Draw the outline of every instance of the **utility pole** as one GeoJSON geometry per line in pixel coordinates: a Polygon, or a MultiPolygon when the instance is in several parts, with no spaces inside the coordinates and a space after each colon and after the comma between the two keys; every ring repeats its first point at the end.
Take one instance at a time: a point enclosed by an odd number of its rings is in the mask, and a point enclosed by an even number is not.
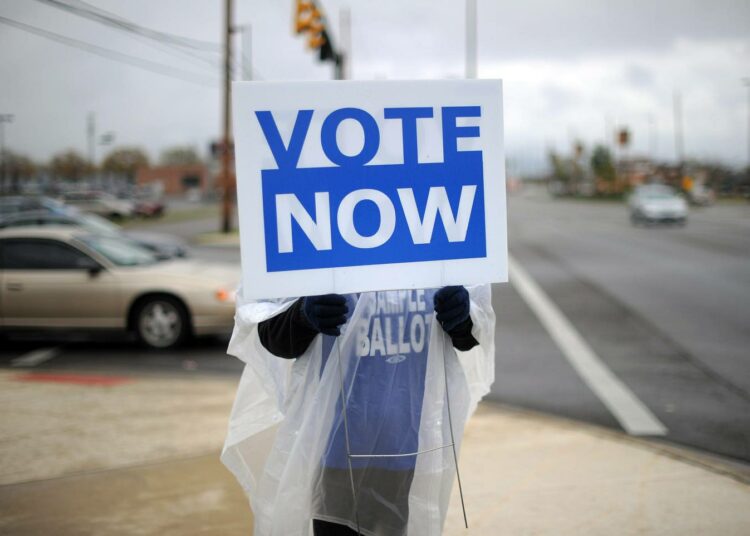
{"type": "Polygon", "coordinates": [[[656,159],[657,147],[656,124],[655,117],[653,113],[649,113],[647,117],[648,121],[649,133],[649,155],[652,165],[656,159]]]}
{"type": "Polygon", "coordinates": [[[675,90],[673,97],[674,130],[675,142],[675,147],[679,177],[679,184],[681,185],[683,177],[684,155],[683,132],[682,99],[680,92],[675,90]]]}
{"type": "Polygon", "coordinates": [[[89,182],[88,188],[100,188],[101,184],[94,186],[96,175],[96,116],[94,112],[89,112],[87,118],[87,131],[88,153],[88,159],[90,168],[87,179],[89,182]]]}
{"type": "Polygon", "coordinates": [[[233,0],[225,0],[224,39],[224,76],[223,99],[223,127],[221,172],[223,191],[222,214],[222,232],[229,233],[232,227],[232,191],[230,167],[230,152],[233,148],[231,144],[230,134],[231,126],[230,103],[232,56],[232,43],[231,39],[232,29],[232,18],[233,0]]]}
{"type": "Polygon", "coordinates": [[[0,192],[5,191],[6,175],[6,163],[5,134],[5,123],[11,123],[14,118],[14,114],[0,114],[0,187],[0,192]]]}
{"type": "Polygon", "coordinates": [[[87,129],[88,151],[88,156],[89,162],[92,167],[96,165],[95,155],[96,125],[96,117],[94,112],[89,112],[87,119],[87,129]]]}
{"type": "Polygon", "coordinates": [[[750,183],[750,77],[743,78],[743,83],[748,90],[748,140],[747,138],[748,148],[747,146],[748,153],[747,170],[748,180],[750,183]]]}
{"type": "Polygon", "coordinates": [[[465,51],[466,55],[465,64],[465,77],[468,79],[477,79],[477,5],[476,0],[466,0],[466,44],[465,51]]]}

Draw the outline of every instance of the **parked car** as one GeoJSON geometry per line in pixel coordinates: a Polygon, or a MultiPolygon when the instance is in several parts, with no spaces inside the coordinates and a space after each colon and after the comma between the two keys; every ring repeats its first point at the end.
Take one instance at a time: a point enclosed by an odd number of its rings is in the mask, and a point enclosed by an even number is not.
{"type": "Polygon", "coordinates": [[[54,213],[65,212],[66,206],[61,202],[53,198],[42,196],[0,196],[0,216],[35,210],[41,210],[54,213]]]}
{"type": "Polygon", "coordinates": [[[134,201],[134,213],[136,216],[147,217],[159,217],[163,215],[165,208],[165,206],[163,202],[157,200],[142,198],[136,198],[134,201]]]}
{"type": "Polygon", "coordinates": [[[63,207],[65,212],[52,212],[39,210],[20,212],[0,217],[0,229],[9,228],[52,225],[61,226],[74,226],[94,234],[101,234],[109,236],[124,236],[134,241],[152,252],[159,260],[163,260],[175,257],[186,257],[188,253],[188,248],[185,241],[171,235],[156,232],[134,231],[125,231],[115,224],[94,214],[86,214],[70,207],[63,207]]]}
{"type": "Polygon", "coordinates": [[[164,212],[166,208],[165,203],[150,191],[142,188],[133,188],[122,191],[117,194],[118,199],[124,200],[128,200],[133,203],[133,212],[135,216],[144,217],[160,217],[164,212]]]}
{"type": "Polygon", "coordinates": [[[686,224],[688,213],[688,205],[684,198],[677,194],[675,190],[667,185],[657,184],[648,184],[637,187],[628,200],[631,222],[635,225],[657,223],[676,223],[682,225],[686,224]]]}
{"type": "Polygon", "coordinates": [[[176,259],[160,262],[149,251],[122,237],[94,234],[66,226],[45,227],[0,229],[0,330],[37,329],[112,329],[133,331],[145,345],[155,348],[168,348],[177,345],[192,335],[225,333],[232,327],[234,312],[234,290],[239,279],[239,271],[229,266],[188,259],[176,259]]]}
{"type": "Polygon", "coordinates": [[[67,204],[75,207],[84,212],[91,213],[114,219],[120,219],[130,217],[134,214],[134,205],[131,201],[119,199],[113,195],[104,192],[90,191],[82,192],[68,192],[63,195],[63,201],[67,204]]]}

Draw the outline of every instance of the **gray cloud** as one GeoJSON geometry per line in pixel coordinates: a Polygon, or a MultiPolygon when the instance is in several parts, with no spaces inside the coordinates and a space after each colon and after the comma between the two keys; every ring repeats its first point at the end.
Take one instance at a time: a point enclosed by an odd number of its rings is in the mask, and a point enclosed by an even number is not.
{"type": "MultiPolygon", "coordinates": [[[[532,160],[543,154],[547,141],[564,146],[571,131],[589,140],[601,139],[605,115],[640,126],[649,113],[658,118],[661,157],[670,158],[671,94],[676,87],[684,91],[688,149],[738,164],[744,162],[746,117],[736,103],[745,103],[740,78],[748,75],[750,1],[595,2],[576,0],[561,2],[536,0],[514,3],[479,0],[479,54],[481,75],[506,79],[506,136],[509,152],[532,160]]],[[[100,131],[116,131],[117,143],[145,145],[155,156],[166,145],[190,143],[203,149],[220,131],[219,57],[213,56],[189,57],[30,0],[7,0],[0,5],[1,15],[163,64],[215,78],[218,86],[208,88],[144,71],[76,50],[0,25],[0,112],[17,115],[7,130],[9,147],[43,159],[64,147],[85,148],[85,114],[96,111],[100,131]]],[[[376,2],[320,0],[327,11],[334,37],[338,39],[338,12],[347,5],[352,13],[352,71],[356,78],[441,78],[461,76],[464,70],[464,1],[382,0],[376,2]]],[[[237,0],[236,23],[252,23],[252,63],[264,80],[330,79],[331,66],[318,64],[302,38],[292,35],[292,1],[237,0]]],[[[218,43],[222,21],[219,1],[211,0],[89,0],[93,4],[152,28],[218,43]]],[[[643,132],[635,131],[636,140],[644,140],[643,132]]]]}
{"type": "Polygon", "coordinates": [[[624,73],[624,82],[634,87],[645,89],[651,87],[654,82],[654,76],[652,72],[641,66],[634,64],[632,64],[627,66],[624,73]]]}

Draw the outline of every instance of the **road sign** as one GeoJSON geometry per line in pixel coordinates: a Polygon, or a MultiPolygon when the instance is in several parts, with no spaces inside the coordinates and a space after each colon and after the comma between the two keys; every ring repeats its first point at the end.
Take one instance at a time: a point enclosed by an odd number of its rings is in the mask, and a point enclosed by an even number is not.
{"type": "Polygon", "coordinates": [[[507,249],[501,82],[492,80],[310,82],[237,82],[232,86],[244,295],[253,299],[378,290],[419,288],[507,281],[507,249]]]}

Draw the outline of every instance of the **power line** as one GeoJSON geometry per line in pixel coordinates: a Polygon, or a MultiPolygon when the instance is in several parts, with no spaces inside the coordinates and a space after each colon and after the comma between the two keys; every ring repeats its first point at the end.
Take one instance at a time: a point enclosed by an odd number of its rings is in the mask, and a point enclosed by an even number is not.
{"type": "Polygon", "coordinates": [[[151,29],[137,24],[131,21],[81,1],[76,6],[60,0],[36,0],[41,2],[115,28],[147,37],[163,42],[167,42],[184,47],[199,50],[209,51],[217,53],[221,52],[221,47],[218,43],[208,42],[151,29]]]}
{"type": "Polygon", "coordinates": [[[76,48],[98,55],[105,58],[121,62],[136,67],[163,75],[210,87],[216,87],[217,80],[206,76],[137,57],[65,36],[34,26],[29,25],[15,20],[0,16],[0,22],[9,26],[76,48]]]}
{"type": "MultiPolygon", "coordinates": [[[[162,39],[135,33],[125,29],[120,26],[115,26],[113,29],[122,30],[143,41],[148,45],[181,59],[192,59],[197,60],[217,70],[221,68],[221,63],[218,58],[214,57],[210,58],[205,57],[201,54],[210,54],[214,56],[216,50],[208,51],[202,51],[191,49],[187,49],[170,41],[166,41],[162,39]]],[[[137,27],[137,24],[111,12],[105,10],[88,3],[82,0],[67,0],[68,6],[71,1],[79,8],[70,5],[70,8],[92,12],[109,18],[117,20],[124,24],[132,25],[137,27]]],[[[39,0],[53,7],[64,9],[59,1],[53,4],[48,3],[43,0],[39,0]]],[[[113,25],[97,19],[93,22],[98,22],[106,25],[112,28],[113,25]]],[[[77,10],[71,14],[80,15],[77,10]]]]}
{"type": "MultiPolygon", "coordinates": [[[[93,5],[83,0],[36,0],[49,5],[118,29],[132,33],[139,37],[146,37],[155,41],[166,48],[161,49],[173,55],[177,53],[198,60],[218,69],[222,67],[222,62],[215,58],[207,58],[200,55],[202,53],[221,52],[221,44],[196,40],[143,27],[132,21],[116,14],[93,5]],[[187,50],[181,48],[183,40],[193,41],[204,50],[187,50]],[[173,39],[181,41],[176,44],[173,39]],[[148,35],[141,33],[148,31],[148,35]]],[[[263,80],[263,76],[255,67],[251,67],[252,79],[263,80]]],[[[244,77],[243,71],[233,69],[233,75],[240,79],[244,77]]]]}
{"type": "MultiPolygon", "coordinates": [[[[220,44],[196,40],[143,27],[125,18],[81,0],[36,0],[42,3],[67,11],[71,13],[122,31],[133,34],[135,37],[148,39],[151,46],[159,47],[161,51],[168,53],[176,57],[181,56],[181,59],[193,59],[219,70],[223,66],[218,58],[207,58],[200,54],[220,52],[220,44]],[[183,48],[183,40],[194,41],[201,50],[183,48]],[[174,42],[175,38],[180,42],[174,42]]],[[[252,70],[258,75],[257,69],[252,70]]],[[[258,79],[263,79],[259,75],[258,79]]]]}

